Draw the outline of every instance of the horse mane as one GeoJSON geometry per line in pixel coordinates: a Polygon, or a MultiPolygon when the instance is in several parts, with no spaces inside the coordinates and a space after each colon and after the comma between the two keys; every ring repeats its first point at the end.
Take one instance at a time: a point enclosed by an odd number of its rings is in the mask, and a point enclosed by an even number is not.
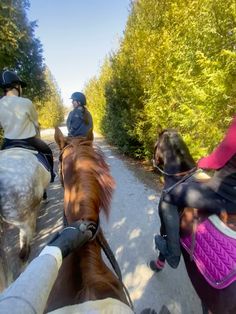
{"type": "Polygon", "coordinates": [[[74,149],[74,161],[76,169],[76,174],[79,179],[77,182],[86,189],[91,199],[99,199],[100,203],[98,207],[103,209],[107,218],[110,210],[110,205],[113,191],[115,187],[115,183],[113,177],[111,176],[109,167],[105,160],[105,156],[99,147],[94,145],[92,141],[87,140],[79,138],[73,138],[68,142],[74,149]]]}
{"type": "MultiPolygon", "coordinates": [[[[93,241],[83,247],[83,250],[80,250],[80,252],[77,252],[80,262],[80,268],[86,270],[86,281],[83,282],[83,285],[76,295],[76,299],[80,302],[83,302],[89,299],[90,300],[104,299],[108,297],[108,296],[119,300],[123,298],[120,292],[122,290],[120,281],[117,278],[106,264],[102,262],[101,249],[100,245],[97,241],[93,241]],[[81,261],[80,255],[90,256],[87,260],[81,261]]],[[[125,303],[125,299],[121,300],[125,303]]]]}

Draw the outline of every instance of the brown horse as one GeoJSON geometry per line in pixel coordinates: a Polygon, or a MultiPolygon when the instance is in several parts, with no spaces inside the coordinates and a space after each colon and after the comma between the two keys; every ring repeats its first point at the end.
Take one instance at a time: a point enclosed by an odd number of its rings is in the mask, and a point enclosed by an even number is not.
{"type": "MultiPolygon", "coordinates": [[[[216,232],[212,226],[211,222],[218,220],[219,225],[230,234],[230,237],[220,234],[220,239],[224,239],[225,244],[236,240],[235,215],[227,215],[224,211],[220,217],[214,215],[210,217],[210,213],[206,212],[201,212],[196,209],[185,208],[181,215],[180,233],[182,248],[182,252],[189,277],[198,295],[202,302],[203,313],[226,314],[231,314],[236,313],[236,283],[233,276],[228,285],[222,288],[216,287],[219,282],[214,285],[210,283],[209,279],[206,275],[207,265],[198,263],[197,246],[196,242],[200,236],[201,231],[206,224],[209,225],[212,232],[216,232]],[[184,243],[187,236],[190,240],[189,251],[184,243]]],[[[182,182],[190,179],[194,172],[196,165],[188,149],[181,136],[174,130],[167,129],[161,132],[155,145],[154,158],[154,165],[164,176],[164,189],[166,193],[182,182]],[[163,164],[163,168],[159,167],[163,164]]],[[[155,263],[157,272],[164,267],[165,259],[160,253],[158,259],[155,263]]],[[[233,267],[231,274],[235,275],[236,260],[234,256],[232,261],[233,267]]],[[[203,251],[202,260],[210,259],[207,251],[203,251]]],[[[206,180],[206,177],[198,178],[195,171],[194,179],[202,182],[206,180]]],[[[222,248],[222,252],[223,259],[227,251],[222,248]]],[[[213,239],[215,234],[210,231],[210,235],[213,239]]],[[[226,265],[222,265],[220,270],[225,268],[226,265]]],[[[164,234],[162,229],[160,234],[164,234]]]]}
{"type": "Polygon", "coordinates": [[[60,150],[60,169],[61,181],[64,188],[64,223],[69,224],[80,221],[93,223],[97,229],[92,240],[70,255],[64,260],[56,282],[49,297],[47,309],[49,311],[66,306],[78,304],[88,301],[103,300],[109,298],[118,300],[127,305],[127,313],[133,313],[129,306],[131,307],[132,303],[122,282],[120,270],[99,225],[99,216],[101,208],[108,218],[112,194],[115,184],[101,150],[93,145],[92,139],[82,138],[74,138],[64,137],[59,128],[55,128],[55,138],[60,150]],[[117,275],[103,262],[102,246],[116,271],[117,275]]]}

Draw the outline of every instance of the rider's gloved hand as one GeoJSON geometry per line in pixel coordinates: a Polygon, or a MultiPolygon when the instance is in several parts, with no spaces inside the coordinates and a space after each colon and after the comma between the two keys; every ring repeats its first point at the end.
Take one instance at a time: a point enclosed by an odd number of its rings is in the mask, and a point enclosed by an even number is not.
{"type": "Polygon", "coordinates": [[[73,250],[82,246],[91,239],[93,235],[91,231],[89,229],[85,229],[83,225],[81,224],[79,225],[76,223],[64,228],[61,232],[57,233],[55,237],[46,245],[50,246],[54,246],[57,247],[61,250],[63,258],[70,254],[73,250]]]}

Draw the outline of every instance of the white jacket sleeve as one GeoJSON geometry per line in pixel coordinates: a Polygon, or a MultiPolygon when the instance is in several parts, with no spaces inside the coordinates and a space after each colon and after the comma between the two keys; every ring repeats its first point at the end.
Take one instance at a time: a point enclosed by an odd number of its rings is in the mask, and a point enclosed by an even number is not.
{"type": "Polygon", "coordinates": [[[46,246],[38,257],[33,260],[26,269],[9,288],[0,295],[0,313],[3,314],[43,314],[46,304],[48,298],[53,285],[57,277],[59,268],[60,268],[62,261],[62,255],[60,249],[52,246],[50,247],[46,246]]]}

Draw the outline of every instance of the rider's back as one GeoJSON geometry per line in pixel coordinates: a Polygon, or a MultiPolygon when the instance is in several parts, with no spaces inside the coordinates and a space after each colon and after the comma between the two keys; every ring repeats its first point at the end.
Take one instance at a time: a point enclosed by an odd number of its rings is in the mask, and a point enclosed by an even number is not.
{"type": "Polygon", "coordinates": [[[32,137],[36,135],[35,123],[37,123],[37,117],[34,110],[32,103],[29,99],[21,97],[13,96],[5,96],[0,99],[0,123],[4,130],[4,134],[5,138],[12,139],[23,139],[32,137]]]}

